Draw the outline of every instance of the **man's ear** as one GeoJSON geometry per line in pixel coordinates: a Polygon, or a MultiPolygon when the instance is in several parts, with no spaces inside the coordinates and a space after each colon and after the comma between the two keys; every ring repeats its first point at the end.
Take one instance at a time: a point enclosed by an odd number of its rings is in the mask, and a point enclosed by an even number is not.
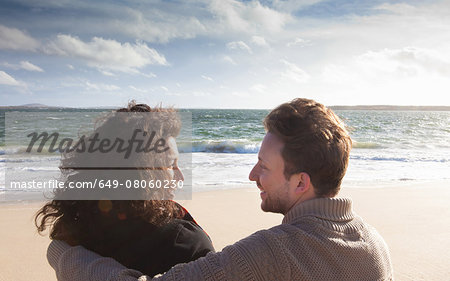
{"type": "Polygon", "coordinates": [[[307,173],[303,172],[300,173],[294,175],[297,183],[297,185],[295,189],[295,193],[304,193],[309,190],[312,189],[312,184],[310,178],[310,177],[307,173]]]}

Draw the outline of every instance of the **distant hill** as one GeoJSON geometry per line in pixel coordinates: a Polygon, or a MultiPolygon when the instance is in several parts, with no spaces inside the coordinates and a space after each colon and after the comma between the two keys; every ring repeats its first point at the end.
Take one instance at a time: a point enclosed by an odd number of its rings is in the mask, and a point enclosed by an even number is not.
{"type": "Polygon", "coordinates": [[[354,106],[330,106],[331,109],[336,110],[369,110],[390,111],[450,111],[450,106],[406,106],[386,105],[358,105],[354,106]]]}
{"type": "Polygon", "coordinates": [[[27,104],[16,106],[0,106],[0,109],[75,109],[116,109],[119,107],[115,106],[105,106],[85,107],[72,107],[54,106],[50,106],[42,104],[36,103],[30,103],[32,104],[27,104]]]}
{"type": "Polygon", "coordinates": [[[49,106],[43,104],[35,103],[30,103],[32,104],[27,104],[16,106],[0,106],[0,109],[48,109],[65,108],[67,107],[49,106]]]}
{"type": "Polygon", "coordinates": [[[33,103],[29,104],[22,105],[19,107],[31,107],[36,108],[34,107],[44,108],[48,108],[49,106],[42,104],[36,103],[33,103]]]}

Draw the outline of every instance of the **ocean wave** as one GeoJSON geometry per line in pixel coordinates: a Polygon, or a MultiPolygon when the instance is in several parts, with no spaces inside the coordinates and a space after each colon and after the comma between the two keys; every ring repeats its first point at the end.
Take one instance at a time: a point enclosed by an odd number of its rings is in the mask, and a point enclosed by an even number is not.
{"type": "Polygon", "coordinates": [[[369,149],[374,149],[382,147],[380,145],[376,143],[366,142],[361,142],[353,141],[352,147],[354,148],[369,149]]]}
{"type": "Polygon", "coordinates": [[[53,155],[57,155],[59,156],[60,155],[59,151],[54,152],[50,152],[48,151],[48,147],[44,147],[41,152],[37,152],[37,147],[32,147],[34,148],[30,151],[32,152],[27,152],[28,146],[9,146],[2,149],[0,151],[0,155],[9,155],[20,154],[33,156],[44,157],[48,157],[53,155]]]}
{"type": "Polygon", "coordinates": [[[218,153],[227,153],[248,154],[257,153],[259,150],[259,143],[253,143],[242,141],[233,141],[230,140],[226,141],[197,141],[199,142],[194,141],[190,147],[190,149],[182,144],[178,146],[180,152],[185,153],[193,152],[218,153]]]}
{"type": "Polygon", "coordinates": [[[62,158],[60,157],[50,157],[46,156],[42,157],[37,157],[33,156],[35,157],[17,158],[4,158],[0,159],[0,162],[7,163],[20,163],[39,162],[44,162],[42,161],[51,162],[58,161],[62,158]]]}
{"type": "Polygon", "coordinates": [[[441,159],[424,158],[410,157],[411,158],[403,157],[395,157],[375,156],[352,156],[351,154],[350,159],[359,160],[383,161],[406,162],[428,162],[443,163],[450,162],[450,159],[441,158],[441,159]]]}
{"type": "Polygon", "coordinates": [[[36,172],[45,171],[57,171],[60,169],[57,167],[22,167],[21,170],[24,171],[36,172]]]}
{"type": "MultiPolygon", "coordinates": [[[[18,147],[10,147],[0,150],[0,155],[4,155],[8,154],[10,155],[12,154],[16,154],[20,152],[22,150],[18,147]]],[[[26,149],[23,150],[26,151],[26,149]]]]}
{"type": "MultiPolygon", "coordinates": [[[[260,143],[252,143],[248,141],[195,141],[191,143],[178,143],[178,148],[180,153],[200,152],[213,153],[236,153],[240,154],[253,153],[258,153],[260,145],[260,143]]],[[[60,159],[60,155],[58,152],[52,153],[49,152],[44,149],[42,152],[26,153],[26,147],[16,147],[14,148],[9,148],[6,150],[0,150],[0,155],[6,155],[4,154],[12,155],[16,154],[21,155],[27,155],[34,156],[40,158],[46,157],[52,159],[60,159]]],[[[40,160],[25,159],[21,159],[20,162],[25,162],[29,161],[31,162],[38,161],[40,160]]]]}

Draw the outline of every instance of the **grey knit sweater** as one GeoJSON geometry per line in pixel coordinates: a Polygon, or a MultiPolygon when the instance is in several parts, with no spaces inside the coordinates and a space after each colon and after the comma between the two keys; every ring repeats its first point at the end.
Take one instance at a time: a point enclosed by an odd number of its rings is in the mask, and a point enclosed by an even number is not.
{"type": "MultiPolygon", "coordinates": [[[[384,241],[374,228],[366,224],[352,212],[350,199],[340,198],[318,198],[297,204],[284,217],[282,224],[267,230],[259,231],[225,248],[220,253],[209,253],[207,256],[186,264],[180,264],[174,267],[164,275],[153,280],[293,280],[393,280],[393,271],[388,249],[384,241]]],[[[144,276],[138,271],[127,269],[112,259],[102,257],[81,247],[70,247],[62,241],[53,241],[48,250],[48,261],[55,270],[59,280],[151,280],[151,277],[144,276]]]]}

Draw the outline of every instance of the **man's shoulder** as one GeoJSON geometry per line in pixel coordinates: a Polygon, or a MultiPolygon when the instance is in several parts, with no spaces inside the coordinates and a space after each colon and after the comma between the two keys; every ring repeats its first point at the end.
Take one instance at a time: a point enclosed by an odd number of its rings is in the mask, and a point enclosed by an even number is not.
{"type": "Polygon", "coordinates": [[[323,221],[322,219],[312,216],[306,216],[292,224],[282,224],[274,226],[268,229],[260,230],[241,240],[235,243],[237,246],[246,248],[258,245],[259,249],[270,248],[290,248],[294,242],[296,248],[304,246],[309,247],[308,242],[331,243],[348,243],[345,241],[360,241],[371,240],[384,242],[384,240],[374,227],[364,222],[362,218],[356,215],[349,221],[337,223],[338,222],[323,221]]]}

